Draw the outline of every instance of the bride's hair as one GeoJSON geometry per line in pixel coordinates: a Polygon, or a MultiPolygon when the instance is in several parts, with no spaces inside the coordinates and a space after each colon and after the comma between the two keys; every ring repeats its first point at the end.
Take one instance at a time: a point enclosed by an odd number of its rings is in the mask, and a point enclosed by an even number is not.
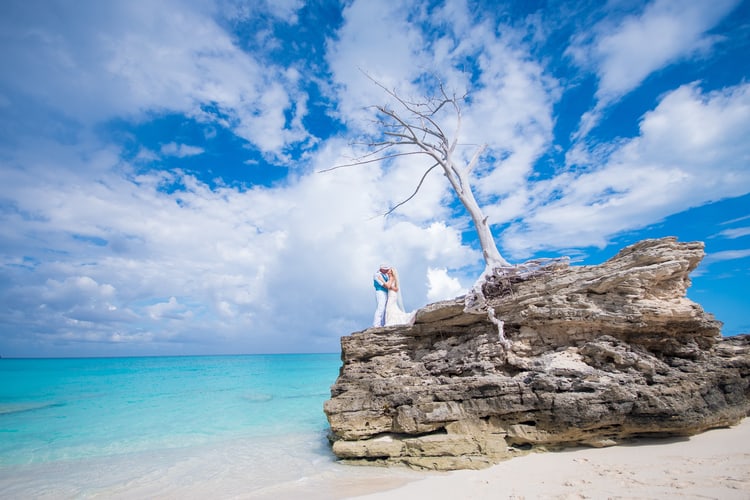
{"type": "Polygon", "coordinates": [[[394,281],[395,281],[397,289],[398,289],[397,294],[397,302],[400,309],[404,312],[403,294],[402,287],[399,278],[398,272],[395,267],[391,267],[390,270],[392,272],[394,281]]]}

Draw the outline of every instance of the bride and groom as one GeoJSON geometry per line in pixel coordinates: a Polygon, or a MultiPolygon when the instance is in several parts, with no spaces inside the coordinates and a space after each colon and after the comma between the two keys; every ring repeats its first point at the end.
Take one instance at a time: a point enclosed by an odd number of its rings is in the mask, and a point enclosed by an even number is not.
{"type": "Polygon", "coordinates": [[[374,275],[373,279],[376,295],[377,305],[374,317],[373,326],[377,327],[411,323],[414,318],[414,313],[405,313],[399,286],[400,286],[397,269],[383,263],[374,275]]]}

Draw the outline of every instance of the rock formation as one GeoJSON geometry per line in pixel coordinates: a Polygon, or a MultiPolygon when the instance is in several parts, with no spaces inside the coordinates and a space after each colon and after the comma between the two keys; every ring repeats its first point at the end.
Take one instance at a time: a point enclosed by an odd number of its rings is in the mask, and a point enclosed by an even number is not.
{"type": "Polygon", "coordinates": [[[341,338],[343,364],[324,409],[331,427],[332,450],[339,458],[355,462],[400,463],[431,469],[479,468],[530,451],[579,445],[608,446],[633,437],[691,435],[710,428],[733,425],[750,413],[750,336],[721,338],[721,323],[686,297],[690,273],[704,256],[703,243],[679,243],[673,238],[639,242],[599,266],[556,266],[541,273],[519,273],[487,281],[483,289],[486,306],[494,312],[496,321],[485,311],[467,308],[465,297],[432,304],[418,311],[413,325],[367,329],[341,338]]]}

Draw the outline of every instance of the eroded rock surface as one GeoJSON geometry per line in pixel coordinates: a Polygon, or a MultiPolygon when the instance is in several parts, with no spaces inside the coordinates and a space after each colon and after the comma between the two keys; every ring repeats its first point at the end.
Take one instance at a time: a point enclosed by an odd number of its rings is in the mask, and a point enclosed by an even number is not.
{"type": "Polygon", "coordinates": [[[501,322],[506,343],[487,314],[466,313],[464,298],[432,304],[418,311],[414,325],[369,329],[341,338],[343,365],[324,408],[330,424],[333,451],[338,457],[351,461],[398,463],[433,469],[480,468],[528,451],[577,445],[608,446],[634,436],[692,435],[710,428],[733,425],[750,413],[750,336],[720,337],[721,323],[685,296],[690,282],[688,276],[704,256],[703,243],[679,243],[673,238],[638,242],[599,266],[559,266],[554,271],[539,275],[495,279],[484,286],[485,298],[501,322]]]}

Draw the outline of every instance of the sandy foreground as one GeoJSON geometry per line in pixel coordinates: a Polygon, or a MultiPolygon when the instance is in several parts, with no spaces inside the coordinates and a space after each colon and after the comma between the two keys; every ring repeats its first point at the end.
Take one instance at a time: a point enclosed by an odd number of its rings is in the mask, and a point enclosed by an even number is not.
{"type": "MultiPolygon", "coordinates": [[[[480,471],[459,471],[441,474],[428,474],[426,478],[408,482],[392,489],[362,496],[351,496],[360,500],[383,500],[428,498],[432,500],[483,499],[533,499],[544,498],[567,499],[590,498],[637,499],[690,498],[741,499],[750,500],[750,419],[745,418],[738,426],[712,430],[689,438],[641,439],[630,444],[601,449],[579,448],[568,451],[530,454],[510,460],[480,471]]],[[[390,486],[383,482],[383,489],[390,486]]]]}

